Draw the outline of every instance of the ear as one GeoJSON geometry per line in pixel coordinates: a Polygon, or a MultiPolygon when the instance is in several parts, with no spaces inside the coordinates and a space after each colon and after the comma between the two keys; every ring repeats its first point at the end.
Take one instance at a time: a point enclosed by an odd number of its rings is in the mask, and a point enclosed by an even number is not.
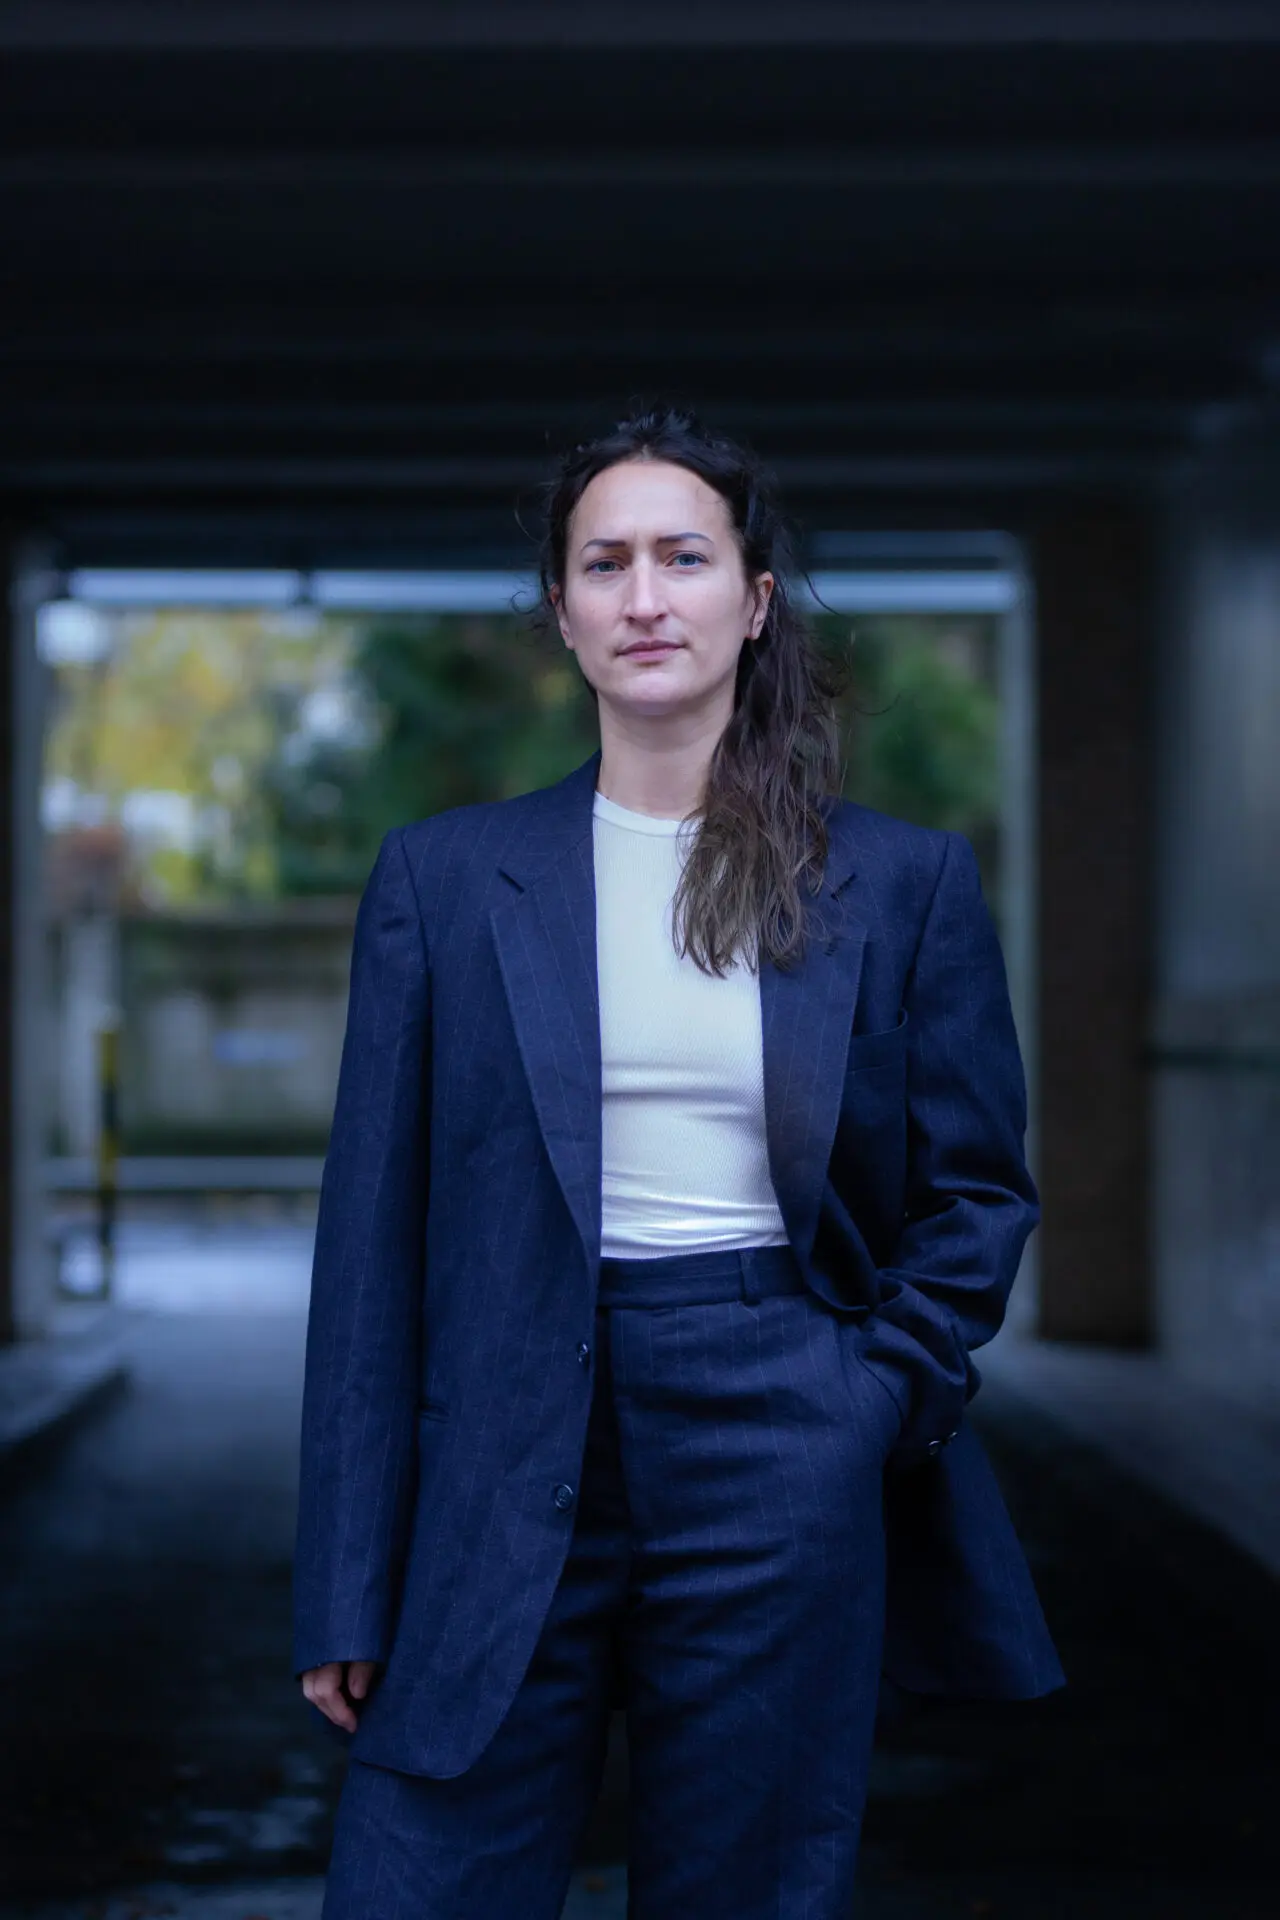
{"type": "Polygon", "coordinates": [[[548,597],[555,613],[558,626],[565,644],[572,649],[572,643],[569,632],[567,614],[564,603],[564,598],[561,587],[557,584],[552,584],[548,590],[548,597]]]}
{"type": "Polygon", "coordinates": [[[756,576],[752,583],[754,598],[754,607],[749,628],[749,636],[752,641],[758,639],[765,621],[774,585],[774,576],[769,571],[756,576]]]}

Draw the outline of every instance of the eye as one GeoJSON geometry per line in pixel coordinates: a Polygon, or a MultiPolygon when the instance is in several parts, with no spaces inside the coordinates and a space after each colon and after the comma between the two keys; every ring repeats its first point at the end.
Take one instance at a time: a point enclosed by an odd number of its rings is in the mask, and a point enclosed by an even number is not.
{"type": "MultiPolygon", "coordinates": [[[[692,562],[696,567],[706,563],[706,555],[693,551],[682,551],[672,556],[677,566],[686,561],[692,562]]],[[[691,570],[686,567],[680,570],[691,570]]]]}
{"type": "Polygon", "coordinates": [[[595,573],[602,569],[617,569],[618,563],[611,559],[601,559],[587,565],[586,572],[590,574],[595,573]]]}

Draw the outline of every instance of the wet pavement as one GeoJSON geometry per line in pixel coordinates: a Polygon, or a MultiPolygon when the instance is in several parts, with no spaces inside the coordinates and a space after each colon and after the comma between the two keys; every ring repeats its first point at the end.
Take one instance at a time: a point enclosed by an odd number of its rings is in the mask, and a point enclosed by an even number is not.
{"type": "MultiPolygon", "coordinates": [[[[214,1888],[194,1888],[175,1882],[161,1883],[88,1903],[82,1900],[26,1909],[46,1920],[320,1920],[323,1896],[323,1879],[314,1878],[250,1882],[214,1888]]],[[[626,1879],[622,1868],[579,1871],[561,1920],[626,1920],[626,1879]]]]}
{"type": "MultiPolygon", "coordinates": [[[[51,1920],[314,1920],[344,1754],[306,1712],[289,1672],[289,1571],[309,1238],[306,1223],[202,1228],[177,1223],[125,1225],[120,1284],[132,1379],[0,1496],[0,1913],[51,1920]]],[[[1072,1683],[1061,1696],[1009,1708],[889,1702],[875,1764],[857,1915],[870,1920],[1262,1920],[1276,1910],[1280,1872],[1276,1584],[1256,1563],[992,1386],[980,1396],[981,1426],[1027,1543],[1072,1683]]],[[[622,1920],[625,1765],[617,1752],[565,1920],[622,1920]]]]}

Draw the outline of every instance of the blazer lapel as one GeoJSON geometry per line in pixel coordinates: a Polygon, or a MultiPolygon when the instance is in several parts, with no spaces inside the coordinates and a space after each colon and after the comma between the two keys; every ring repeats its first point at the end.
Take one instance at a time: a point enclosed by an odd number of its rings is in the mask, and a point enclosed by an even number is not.
{"type": "Polygon", "coordinates": [[[802,961],[788,972],[765,960],[760,973],[765,1108],[768,1155],[775,1192],[792,1247],[806,1270],[812,1252],[824,1183],[839,1118],[850,1037],[862,968],[867,928],[850,913],[841,892],[852,875],[852,851],[840,809],[833,807],[828,819],[828,858],[817,907],[824,929],[809,936],[802,961]]]}
{"type": "MultiPolygon", "coordinates": [[[[521,889],[491,910],[491,924],[518,1043],[545,1146],[585,1252],[592,1284],[598,1268],[601,1240],[602,1086],[592,819],[600,751],[562,781],[544,790],[524,838],[505,852],[500,867],[521,889]]],[[[804,1265],[811,1253],[832,1141],[835,1137],[866,933],[838,896],[852,874],[852,854],[842,814],[831,809],[828,857],[819,908],[827,932],[810,937],[802,963],[786,972],[765,961],[760,976],[767,1145],[772,1179],[790,1242],[804,1265]]]]}
{"type": "Polygon", "coordinates": [[[593,801],[600,758],[598,752],[558,784],[542,790],[525,838],[505,852],[500,867],[522,890],[491,910],[491,924],[517,1039],[546,1149],[585,1251],[592,1285],[597,1273],[601,1245],[602,1099],[593,837],[593,801]]]}

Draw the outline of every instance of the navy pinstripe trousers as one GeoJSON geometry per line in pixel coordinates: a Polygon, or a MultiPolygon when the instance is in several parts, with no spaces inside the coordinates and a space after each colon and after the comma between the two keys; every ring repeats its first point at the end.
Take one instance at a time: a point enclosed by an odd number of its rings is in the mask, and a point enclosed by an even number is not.
{"type": "Polygon", "coordinates": [[[436,1780],[351,1761],[339,1808],[322,1920],[559,1920],[579,1836],[599,1786],[610,1706],[619,1695],[626,1706],[630,1760],[629,1876],[631,1920],[847,1920],[879,1683],[884,1609],[883,1466],[903,1418],[887,1387],[859,1360],[860,1322],[834,1313],[805,1287],[789,1246],[602,1262],[591,1412],[579,1484],[559,1492],[576,1510],[568,1556],[529,1667],[498,1731],[475,1763],[459,1776],[436,1780]]]}

